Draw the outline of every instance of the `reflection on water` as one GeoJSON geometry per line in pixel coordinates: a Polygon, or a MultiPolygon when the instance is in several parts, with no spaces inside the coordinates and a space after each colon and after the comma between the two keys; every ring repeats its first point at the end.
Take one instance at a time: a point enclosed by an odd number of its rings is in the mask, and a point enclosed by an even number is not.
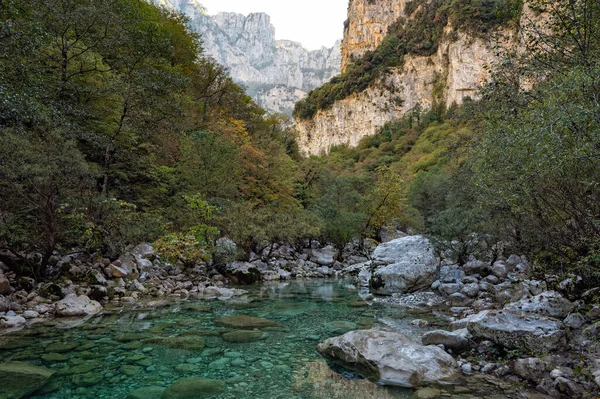
{"type": "MultiPolygon", "coordinates": [[[[194,301],[169,304],[156,302],[155,307],[140,306],[128,309],[109,309],[103,314],[71,328],[63,329],[49,326],[30,328],[11,335],[0,337],[0,361],[23,361],[49,368],[57,372],[43,391],[31,397],[41,399],[112,398],[123,399],[139,388],[148,388],[143,395],[147,399],[160,398],[161,389],[182,378],[201,377],[223,381],[227,388],[219,398],[259,398],[263,399],[306,398],[334,399],[407,398],[413,393],[409,390],[385,388],[364,380],[349,380],[331,371],[315,350],[316,344],[329,337],[341,334],[352,329],[378,327],[392,328],[406,333],[418,329],[409,323],[414,318],[401,309],[363,303],[358,290],[351,284],[341,279],[265,285],[250,287],[248,295],[228,301],[194,301]],[[215,320],[235,315],[247,315],[277,322],[265,327],[241,326],[215,320]]],[[[446,322],[431,315],[418,314],[418,318],[429,318],[432,325],[446,322]]]]}

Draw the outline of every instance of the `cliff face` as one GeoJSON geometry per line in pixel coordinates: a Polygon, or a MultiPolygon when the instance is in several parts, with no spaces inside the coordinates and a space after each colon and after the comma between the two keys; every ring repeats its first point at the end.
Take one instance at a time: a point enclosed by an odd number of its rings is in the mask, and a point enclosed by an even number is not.
{"type": "MultiPolygon", "coordinates": [[[[374,82],[364,91],[334,103],[331,108],[317,111],[314,117],[308,120],[297,119],[298,139],[301,152],[305,154],[322,154],[328,152],[331,146],[342,144],[356,146],[362,137],[375,134],[385,123],[401,117],[419,103],[424,111],[429,109],[435,101],[449,106],[454,103],[461,104],[465,97],[477,98],[479,87],[489,78],[487,68],[499,60],[499,36],[505,44],[514,45],[510,32],[496,32],[485,38],[470,36],[448,25],[444,29],[445,34],[435,53],[429,56],[405,55],[402,67],[390,69],[374,82]]],[[[404,12],[406,0],[351,0],[342,45],[342,64],[344,69],[366,52],[374,49],[383,41],[388,29],[404,12]]]]}
{"type": "Polygon", "coordinates": [[[342,144],[356,146],[362,137],[375,134],[386,123],[400,117],[419,103],[423,109],[429,109],[434,102],[434,98],[447,104],[460,103],[468,96],[475,97],[479,86],[485,81],[488,75],[485,66],[496,61],[496,57],[491,50],[493,43],[460,34],[457,40],[440,45],[437,53],[432,56],[405,56],[403,67],[393,69],[368,89],[336,103],[331,109],[318,111],[313,119],[305,121],[297,121],[300,150],[306,154],[319,154],[327,152],[331,146],[342,144]],[[436,93],[442,88],[442,93],[436,93]]]}
{"type": "Polygon", "coordinates": [[[323,48],[313,51],[305,50],[300,43],[284,40],[275,40],[275,31],[267,14],[255,13],[246,16],[234,13],[220,13],[214,16],[208,16],[205,9],[197,0],[153,0],[158,4],[180,11],[190,17],[191,28],[201,34],[205,52],[227,68],[235,81],[247,87],[250,95],[262,106],[269,110],[291,114],[294,104],[305,96],[307,92],[325,83],[340,72],[341,57],[339,41],[333,48],[323,48]]]}
{"type": "Polygon", "coordinates": [[[388,27],[392,24],[400,17],[404,15],[404,10],[407,0],[350,0],[348,8],[348,17],[344,31],[344,37],[342,43],[342,71],[344,71],[348,65],[353,59],[357,59],[363,56],[367,51],[375,49],[383,40],[387,33],[388,27]]]}

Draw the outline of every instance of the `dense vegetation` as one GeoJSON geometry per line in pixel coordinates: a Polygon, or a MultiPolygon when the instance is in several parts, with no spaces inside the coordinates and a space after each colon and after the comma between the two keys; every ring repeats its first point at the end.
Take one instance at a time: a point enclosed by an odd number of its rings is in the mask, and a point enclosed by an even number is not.
{"type": "MultiPolygon", "coordinates": [[[[300,166],[293,134],[283,126],[290,125],[280,117],[266,115],[228,75],[224,69],[202,54],[201,41],[186,28],[184,17],[138,0],[10,0],[0,3],[0,258],[18,271],[43,279],[52,256],[80,250],[116,258],[127,247],[143,241],[154,242],[166,258],[187,265],[213,258],[215,242],[224,235],[236,241],[241,257],[277,241],[295,244],[305,238],[318,238],[344,245],[356,231],[344,229],[346,220],[366,231],[377,229],[389,200],[379,199],[380,190],[360,198],[363,204],[377,209],[350,215],[341,213],[338,192],[361,184],[363,194],[370,181],[348,181],[319,172],[319,187],[309,181],[315,173],[311,166],[300,166]]],[[[395,179],[382,171],[383,181],[395,179]]]]}
{"type": "MultiPolygon", "coordinates": [[[[166,259],[188,266],[202,260],[223,261],[226,257],[216,245],[220,237],[229,237],[238,244],[240,258],[279,242],[295,245],[314,238],[342,247],[355,238],[379,238],[381,226],[389,225],[430,235],[440,250],[462,263],[472,254],[492,256],[511,250],[526,253],[539,264],[559,272],[575,271],[586,276],[586,282],[598,281],[600,266],[600,32],[600,7],[595,0],[565,0],[533,3],[535,12],[548,12],[545,26],[521,26],[528,49],[523,55],[507,54],[478,101],[467,101],[459,108],[416,109],[381,129],[378,135],[364,138],[357,148],[337,147],[327,157],[299,158],[293,135],[282,118],[264,114],[221,67],[203,55],[199,39],[187,30],[184,17],[136,0],[7,0],[0,5],[0,259],[21,273],[43,279],[53,256],[80,250],[116,258],[125,248],[143,241],[153,242],[166,259]]],[[[396,27],[400,33],[424,28],[429,34],[394,36],[351,68],[334,85],[359,87],[381,71],[367,66],[401,63],[398,54],[436,51],[440,31],[433,14],[479,22],[470,27],[483,32],[508,17],[500,3],[484,2],[498,13],[481,12],[482,5],[470,1],[463,15],[444,2],[438,9],[418,8],[410,12],[428,14],[419,26],[396,27]]],[[[322,97],[334,102],[336,96],[326,88],[322,97]]]]}
{"type": "Polygon", "coordinates": [[[405,13],[408,17],[402,17],[390,27],[384,40],[375,50],[367,52],[362,58],[352,61],[344,73],[331,79],[331,81],[309,93],[308,97],[297,103],[294,110],[294,116],[299,119],[311,119],[318,110],[329,109],[335,102],[367,89],[390,68],[402,66],[406,54],[427,56],[436,53],[442,39],[447,35],[443,30],[449,25],[456,29],[451,34],[458,32],[466,32],[473,36],[485,35],[498,26],[504,26],[511,21],[518,19],[521,13],[522,0],[435,0],[429,1],[413,0],[405,4],[405,13]]]}
{"type": "Polygon", "coordinates": [[[490,84],[484,88],[480,102],[468,101],[456,110],[433,109],[424,114],[417,109],[400,120],[386,125],[377,136],[364,138],[358,148],[335,148],[326,160],[333,165],[346,165],[343,173],[361,176],[377,168],[386,167],[403,177],[405,196],[403,210],[395,221],[398,227],[429,234],[440,249],[460,262],[465,262],[471,254],[493,256],[510,251],[528,254],[540,272],[568,273],[575,272],[583,276],[585,284],[594,285],[600,281],[600,188],[600,72],[600,35],[595,27],[600,23],[600,5],[595,1],[566,0],[552,3],[539,1],[530,4],[536,11],[545,13],[544,25],[529,23],[522,27],[527,51],[520,55],[510,54],[495,68],[490,84]]]}

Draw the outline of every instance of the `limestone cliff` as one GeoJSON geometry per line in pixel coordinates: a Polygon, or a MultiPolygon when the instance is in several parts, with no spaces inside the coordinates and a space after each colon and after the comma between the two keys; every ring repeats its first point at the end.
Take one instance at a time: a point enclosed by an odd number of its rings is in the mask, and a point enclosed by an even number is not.
{"type": "Polygon", "coordinates": [[[286,40],[275,40],[275,30],[268,15],[263,13],[253,13],[247,16],[235,13],[221,13],[210,17],[203,6],[196,0],[154,0],[155,3],[183,12],[190,18],[190,26],[201,35],[205,52],[227,68],[235,81],[247,87],[249,94],[262,106],[269,110],[290,114],[296,102],[306,96],[307,92],[323,84],[340,72],[341,57],[339,41],[331,48],[323,48],[313,51],[308,51],[299,43],[286,40]]]}
{"type": "MultiPolygon", "coordinates": [[[[297,119],[298,139],[301,152],[308,155],[326,153],[332,146],[341,144],[356,146],[362,137],[375,134],[386,123],[400,117],[419,103],[424,111],[431,107],[434,102],[450,105],[462,103],[465,97],[477,98],[479,87],[488,79],[488,68],[499,60],[500,52],[497,45],[514,45],[512,31],[498,29],[486,35],[471,35],[448,24],[443,27],[443,39],[437,44],[437,51],[427,56],[405,55],[400,67],[390,68],[371,83],[367,89],[337,101],[330,107],[318,110],[311,119],[297,119]]],[[[383,41],[390,26],[400,17],[412,18],[404,14],[407,0],[350,0],[342,48],[343,68],[347,68],[368,51],[373,50],[383,41]]]]}
{"type": "Polygon", "coordinates": [[[348,18],[345,24],[341,53],[342,63],[341,67],[343,72],[353,59],[357,59],[363,56],[367,51],[375,49],[383,40],[387,33],[388,27],[392,24],[400,17],[404,15],[406,0],[350,0],[348,8],[348,18]]]}

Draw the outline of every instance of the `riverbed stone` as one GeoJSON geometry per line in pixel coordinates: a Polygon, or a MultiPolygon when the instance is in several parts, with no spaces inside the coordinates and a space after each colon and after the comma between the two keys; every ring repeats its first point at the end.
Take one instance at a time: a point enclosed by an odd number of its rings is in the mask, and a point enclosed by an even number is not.
{"type": "Polygon", "coordinates": [[[437,399],[441,397],[441,392],[439,389],[427,387],[426,388],[422,388],[417,391],[411,395],[410,399],[437,399]]]}
{"type": "Polygon", "coordinates": [[[0,397],[4,399],[19,399],[36,391],[43,387],[51,378],[56,373],[46,368],[37,366],[22,362],[7,362],[0,364],[0,385],[2,389],[0,397]]]}
{"type": "Polygon", "coordinates": [[[145,387],[139,388],[133,391],[128,394],[127,399],[161,399],[161,396],[165,389],[164,387],[154,386],[145,387]]]}
{"type": "Polygon", "coordinates": [[[503,347],[526,350],[535,353],[546,353],[559,349],[565,342],[565,333],[559,322],[539,316],[532,316],[526,317],[503,311],[486,310],[468,318],[467,328],[474,338],[489,340],[503,347]]]}
{"type": "Polygon", "coordinates": [[[196,336],[179,336],[177,337],[161,337],[155,338],[149,341],[149,342],[172,348],[193,351],[200,351],[204,349],[206,345],[205,341],[202,337],[196,336]]]}
{"type": "Polygon", "coordinates": [[[97,301],[93,301],[88,297],[84,295],[78,296],[75,294],[69,294],[63,299],[55,303],[55,311],[57,316],[64,317],[78,317],[94,315],[102,311],[102,306],[97,301]]]}
{"type": "Polygon", "coordinates": [[[203,378],[187,378],[175,382],[166,389],[161,395],[161,399],[189,399],[208,398],[219,394],[225,391],[226,386],[223,381],[214,380],[203,378]]]}
{"type": "Polygon", "coordinates": [[[215,324],[227,327],[246,329],[262,328],[267,327],[282,327],[282,325],[274,321],[266,319],[244,315],[235,315],[231,316],[227,316],[220,318],[215,321],[215,324]]]}
{"type": "Polygon", "coordinates": [[[69,352],[75,349],[79,346],[79,343],[70,341],[72,342],[55,342],[50,344],[45,347],[45,351],[49,353],[64,353],[69,352]]]}
{"type": "Polygon", "coordinates": [[[257,330],[236,330],[238,331],[233,331],[223,334],[223,339],[229,342],[242,343],[253,342],[261,340],[266,338],[267,334],[257,330]]]}
{"type": "Polygon", "coordinates": [[[384,265],[375,270],[370,281],[370,285],[374,292],[379,294],[390,295],[394,293],[407,293],[427,289],[437,280],[439,269],[439,260],[435,254],[432,244],[428,239],[422,236],[409,236],[388,242],[377,247],[372,256],[374,262],[384,265]]]}
{"type": "Polygon", "coordinates": [[[553,291],[548,291],[530,298],[524,298],[516,302],[505,305],[504,309],[508,311],[520,313],[532,313],[563,319],[572,311],[575,305],[570,301],[557,292],[553,291]]]}
{"type": "Polygon", "coordinates": [[[436,346],[422,346],[403,334],[373,330],[359,330],[350,332],[338,337],[330,338],[317,346],[317,350],[323,355],[357,372],[369,380],[386,385],[393,385],[407,387],[414,387],[424,383],[428,383],[453,381],[458,375],[458,367],[456,361],[442,349],[436,346]]]}

